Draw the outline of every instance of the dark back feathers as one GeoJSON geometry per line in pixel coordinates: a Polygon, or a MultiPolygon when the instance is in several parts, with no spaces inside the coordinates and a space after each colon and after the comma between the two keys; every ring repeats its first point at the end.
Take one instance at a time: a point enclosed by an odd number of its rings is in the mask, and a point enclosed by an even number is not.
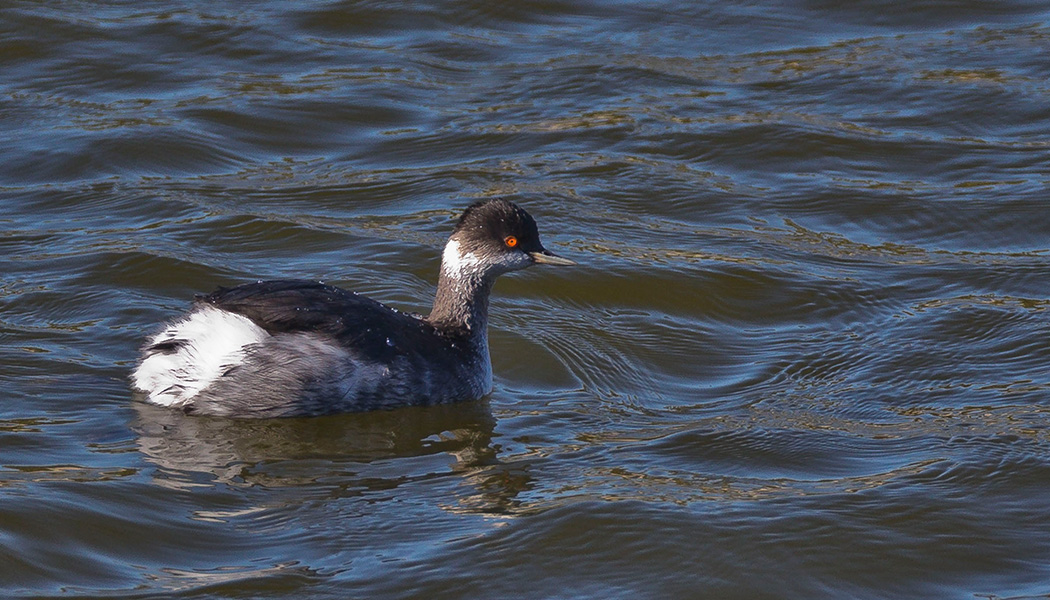
{"type": "Polygon", "coordinates": [[[305,332],[333,337],[343,346],[367,359],[387,362],[397,356],[416,351],[424,351],[427,346],[445,346],[456,340],[448,339],[428,323],[414,316],[396,311],[374,300],[334,286],[304,280],[272,280],[221,288],[210,294],[198,297],[197,302],[245,316],[270,334],[305,332]]]}

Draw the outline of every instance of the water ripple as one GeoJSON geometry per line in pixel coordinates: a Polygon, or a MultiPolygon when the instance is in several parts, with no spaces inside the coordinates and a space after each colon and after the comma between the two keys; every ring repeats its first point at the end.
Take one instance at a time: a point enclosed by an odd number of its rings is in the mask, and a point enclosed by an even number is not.
{"type": "Polygon", "coordinates": [[[394,4],[377,2],[257,3],[251,10],[199,3],[70,2],[57,6],[20,0],[0,8],[0,382],[0,587],[4,596],[257,597],[407,597],[752,598],[1043,597],[1047,590],[1047,392],[1050,225],[1046,215],[1048,30],[1043,3],[915,3],[905,11],[885,1],[721,4],[563,2],[394,4]],[[433,296],[441,246],[463,206],[496,195],[518,201],[535,215],[546,246],[581,263],[573,269],[534,269],[500,279],[493,296],[490,335],[496,389],[481,403],[312,419],[249,423],[193,418],[136,402],[126,381],[141,342],[164,320],[186,309],[194,293],[261,277],[304,277],[347,286],[406,310],[426,311],[433,296]]]}

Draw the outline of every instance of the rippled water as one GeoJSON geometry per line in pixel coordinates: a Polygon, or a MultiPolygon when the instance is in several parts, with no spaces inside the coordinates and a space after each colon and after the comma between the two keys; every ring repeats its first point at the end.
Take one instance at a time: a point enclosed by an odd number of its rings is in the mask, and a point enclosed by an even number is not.
{"type": "Polygon", "coordinates": [[[1044,598],[1050,596],[1050,214],[1050,4],[1035,2],[926,1],[683,3],[673,2],[258,2],[14,2],[0,6],[0,595],[5,597],[242,598],[1044,598]],[[195,292],[258,278],[305,277],[349,287],[401,308],[426,312],[433,292],[441,244],[462,207],[487,195],[511,197],[535,214],[548,247],[582,263],[573,269],[536,269],[497,284],[491,330],[496,389],[484,402],[325,418],[245,422],[190,417],[134,402],[126,380],[141,341],[163,320],[185,309],[195,292]]]}

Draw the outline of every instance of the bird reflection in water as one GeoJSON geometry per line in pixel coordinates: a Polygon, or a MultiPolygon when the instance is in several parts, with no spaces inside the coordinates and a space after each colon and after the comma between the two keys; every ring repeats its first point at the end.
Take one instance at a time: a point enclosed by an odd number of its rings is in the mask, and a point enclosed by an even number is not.
{"type": "Polygon", "coordinates": [[[322,417],[258,420],[240,420],[193,416],[143,403],[134,403],[133,429],[137,435],[139,451],[158,468],[152,475],[156,485],[185,490],[218,484],[272,488],[304,487],[314,492],[320,487],[330,499],[374,495],[377,499],[390,498],[389,491],[411,483],[454,477],[453,494],[444,508],[454,511],[500,514],[515,513],[518,493],[531,487],[527,467],[500,463],[492,440],[495,422],[487,400],[322,417]]]}

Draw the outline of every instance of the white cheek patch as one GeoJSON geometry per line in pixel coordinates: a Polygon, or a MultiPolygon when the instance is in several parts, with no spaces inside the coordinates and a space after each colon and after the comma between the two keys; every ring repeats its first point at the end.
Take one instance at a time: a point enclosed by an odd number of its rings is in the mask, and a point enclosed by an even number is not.
{"type": "Polygon", "coordinates": [[[171,325],[152,339],[147,347],[146,356],[132,376],[135,387],[147,393],[150,402],[166,406],[177,406],[183,404],[212,383],[231,367],[243,361],[247,345],[258,343],[270,335],[246,317],[209,306],[204,306],[171,325]]]}
{"type": "Polygon", "coordinates": [[[473,253],[469,252],[465,253],[461,252],[459,241],[451,238],[445,247],[442,258],[442,269],[445,275],[451,279],[460,279],[472,274],[479,272],[481,269],[481,260],[473,253]]]}

